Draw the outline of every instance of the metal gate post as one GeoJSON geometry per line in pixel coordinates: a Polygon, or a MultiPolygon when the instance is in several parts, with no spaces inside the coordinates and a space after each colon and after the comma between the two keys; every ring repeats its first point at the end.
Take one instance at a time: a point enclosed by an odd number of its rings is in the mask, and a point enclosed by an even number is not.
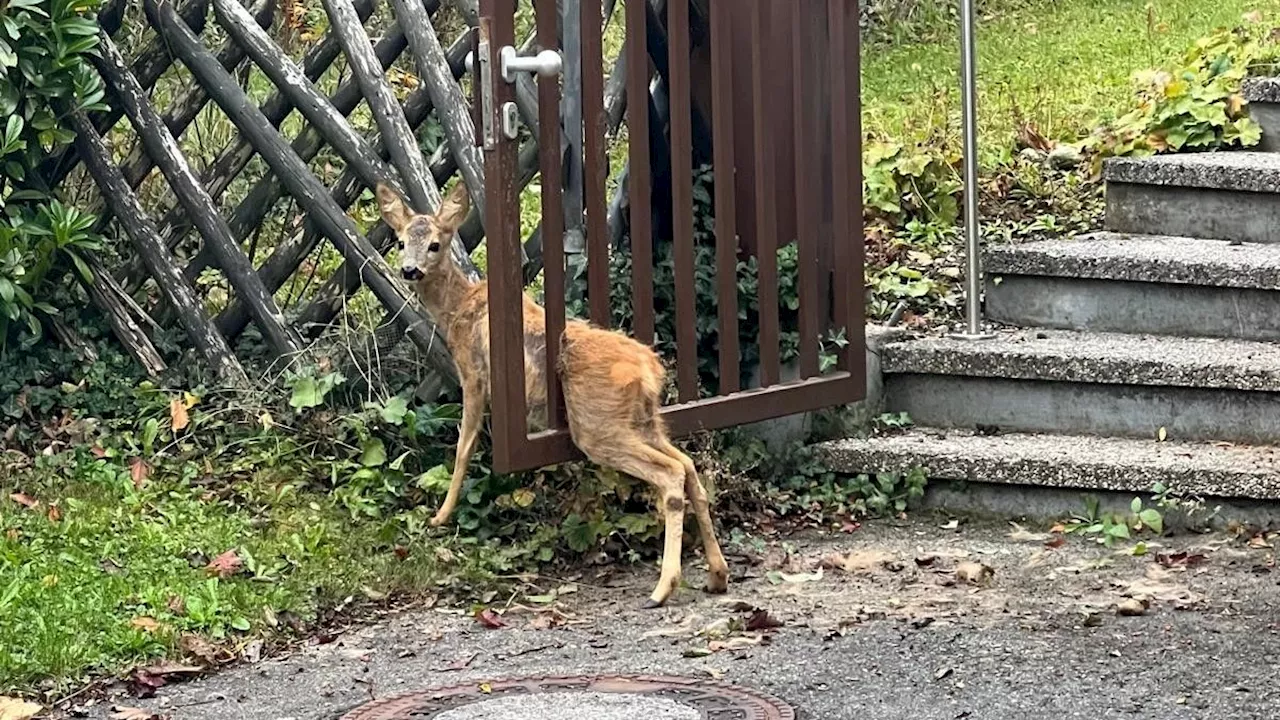
{"type": "Polygon", "coordinates": [[[960,339],[977,340],[994,338],[994,334],[985,330],[982,323],[981,292],[982,288],[981,243],[979,232],[979,204],[977,138],[977,104],[974,0],[960,0],[961,57],[962,83],[961,87],[964,153],[964,218],[967,259],[966,294],[966,326],[963,332],[954,333],[953,337],[960,339]]]}

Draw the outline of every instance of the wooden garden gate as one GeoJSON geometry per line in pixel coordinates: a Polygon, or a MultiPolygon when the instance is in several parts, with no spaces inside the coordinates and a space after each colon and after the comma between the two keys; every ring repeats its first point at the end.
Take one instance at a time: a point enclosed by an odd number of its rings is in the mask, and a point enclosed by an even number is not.
{"type": "MultiPolygon", "coordinates": [[[[625,92],[629,149],[628,192],[634,337],[652,344],[655,338],[653,259],[655,228],[669,228],[674,253],[677,402],[663,411],[674,434],[726,427],[852,402],[865,397],[862,228],[857,0],[627,0],[626,5],[625,92]],[[713,395],[699,384],[696,328],[693,160],[698,143],[710,145],[713,160],[719,387],[713,395]],[[778,248],[798,244],[799,346],[794,378],[785,378],[780,347],[778,248]],[[759,378],[745,383],[739,372],[739,259],[752,254],[758,261],[759,378]],[[834,337],[835,364],[823,372],[823,342],[834,337]],[[656,193],[653,179],[669,168],[669,191],[656,193]]],[[[521,101],[527,108],[536,76],[536,130],[542,192],[542,244],[548,337],[559,337],[565,322],[565,224],[584,226],[590,320],[605,327],[611,324],[609,261],[611,246],[606,207],[606,110],[602,55],[601,0],[535,1],[538,55],[515,51],[516,0],[481,0],[474,79],[476,137],[484,155],[491,343],[494,468],[503,472],[561,462],[576,456],[559,402],[550,401],[548,430],[531,433],[526,420],[523,328],[521,321],[522,265],[518,205],[521,101]],[[571,136],[568,148],[581,147],[581,196],[563,193],[562,129],[571,136]],[[566,91],[581,101],[562,105],[562,74],[566,91]],[[578,55],[570,69],[565,50],[578,55]]],[[[556,367],[557,343],[545,343],[547,367],[556,367]]],[[[561,398],[554,373],[547,373],[548,398],[561,398]]]]}

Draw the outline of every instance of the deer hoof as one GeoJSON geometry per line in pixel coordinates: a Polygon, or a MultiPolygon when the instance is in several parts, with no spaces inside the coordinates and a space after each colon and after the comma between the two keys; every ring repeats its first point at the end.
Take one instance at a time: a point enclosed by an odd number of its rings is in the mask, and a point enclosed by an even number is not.
{"type": "Polygon", "coordinates": [[[646,601],[642,607],[642,609],[654,609],[662,607],[666,601],[661,601],[650,598],[646,601]]]}

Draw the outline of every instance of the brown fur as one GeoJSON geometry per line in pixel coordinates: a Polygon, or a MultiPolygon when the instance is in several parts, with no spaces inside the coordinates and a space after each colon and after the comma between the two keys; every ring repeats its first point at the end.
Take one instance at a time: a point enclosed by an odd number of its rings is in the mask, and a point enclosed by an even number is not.
{"type": "MultiPolygon", "coordinates": [[[[655,490],[665,522],[665,543],[661,576],[648,605],[662,605],[680,583],[684,511],[689,503],[697,519],[709,568],[708,591],[723,592],[727,589],[728,569],[715,536],[707,497],[692,460],[671,443],[659,412],[665,371],[652,349],[620,333],[597,328],[578,320],[568,320],[562,337],[558,371],[565,400],[569,430],[575,444],[591,461],[620,470],[649,483],[655,490]]],[[[427,310],[444,331],[462,383],[463,413],[455,465],[446,499],[431,522],[435,527],[446,523],[454,510],[490,395],[487,283],[469,281],[453,262],[447,250],[452,234],[468,213],[467,189],[460,182],[434,216],[415,215],[395,190],[379,184],[377,194],[383,217],[402,241],[402,272],[410,279],[427,310]]],[[[525,294],[523,301],[526,399],[534,426],[546,425],[545,359],[546,328],[544,309],[525,294]]]]}

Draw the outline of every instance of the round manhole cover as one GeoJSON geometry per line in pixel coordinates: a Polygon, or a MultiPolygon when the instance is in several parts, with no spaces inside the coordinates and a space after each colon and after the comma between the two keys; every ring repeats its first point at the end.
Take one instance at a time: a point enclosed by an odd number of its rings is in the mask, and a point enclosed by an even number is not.
{"type": "Polygon", "coordinates": [[[469,683],[405,694],[376,701],[347,712],[340,720],[561,720],[795,720],[794,710],[778,699],[758,691],[716,681],[677,677],[629,675],[544,677],[469,683]]]}

